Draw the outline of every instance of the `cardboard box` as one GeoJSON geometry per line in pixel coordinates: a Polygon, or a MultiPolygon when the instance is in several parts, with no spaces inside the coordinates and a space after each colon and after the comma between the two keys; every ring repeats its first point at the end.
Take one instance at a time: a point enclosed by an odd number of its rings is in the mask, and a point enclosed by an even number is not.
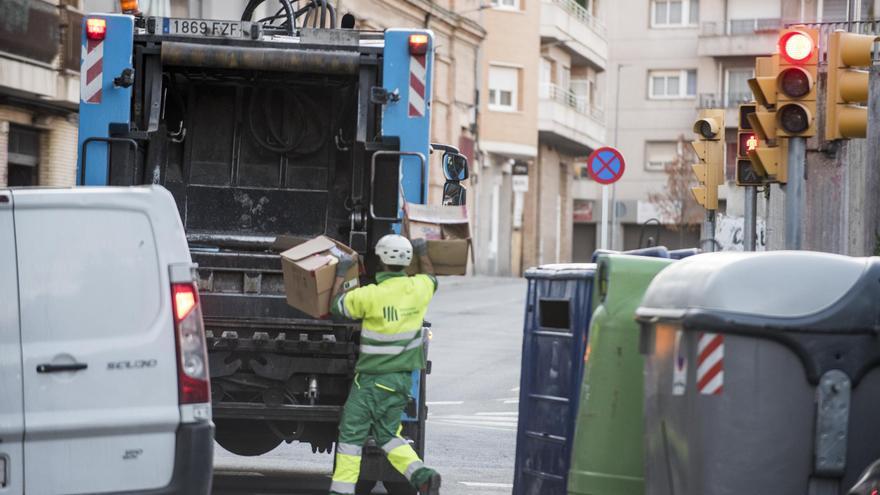
{"type": "MultiPolygon", "coordinates": [[[[428,256],[434,266],[435,275],[466,275],[470,248],[470,236],[468,214],[465,206],[447,206],[414,204],[408,203],[405,210],[404,226],[406,235],[411,239],[422,238],[427,240],[428,256]]],[[[418,258],[415,258],[406,273],[413,274],[422,272],[418,258]]]]}
{"type": "MultiPolygon", "coordinates": [[[[332,255],[330,250],[335,247],[357,259],[357,253],[346,246],[326,236],[320,236],[297,244],[280,253],[287,301],[289,305],[315,318],[322,318],[329,315],[331,294],[336,274],[336,265],[339,259],[332,255]]],[[[356,262],[346,273],[344,287],[350,288],[358,286],[358,266],[356,262]]]]}

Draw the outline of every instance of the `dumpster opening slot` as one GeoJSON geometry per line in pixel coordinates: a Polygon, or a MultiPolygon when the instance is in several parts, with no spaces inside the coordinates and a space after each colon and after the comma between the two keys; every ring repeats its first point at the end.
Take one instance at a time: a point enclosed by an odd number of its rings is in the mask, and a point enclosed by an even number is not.
{"type": "Polygon", "coordinates": [[[540,327],[547,328],[570,329],[570,320],[569,299],[539,299],[539,311],[540,327]]]}

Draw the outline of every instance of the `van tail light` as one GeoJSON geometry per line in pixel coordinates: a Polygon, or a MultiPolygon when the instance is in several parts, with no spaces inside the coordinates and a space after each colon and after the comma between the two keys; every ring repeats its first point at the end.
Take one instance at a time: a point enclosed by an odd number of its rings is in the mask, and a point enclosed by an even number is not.
{"type": "Polygon", "coordinates": [[[178,364],[179,404],[193,404],[210,402],[210,391],[207,361],[207,352],[204,333],[204,328],[197,290],[193,283],[173,283],[172,288],[172,305],[175,327],[178,364]]]}

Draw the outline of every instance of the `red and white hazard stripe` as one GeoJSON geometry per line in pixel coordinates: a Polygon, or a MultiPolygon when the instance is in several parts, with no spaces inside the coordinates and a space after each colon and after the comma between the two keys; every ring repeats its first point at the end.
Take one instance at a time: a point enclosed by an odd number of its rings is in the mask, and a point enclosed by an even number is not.
{"type": "Polygon", "coordinates": [[[409,117],[422,117],[425,115],[426,85],[426,55],[414,55],[410,57],[410,73],[409,96],[409,108],[408,113],[409,117]]]}
{"type": "Polygon", "coordinates": [[[103,58],[104,40],[100,40],[86,39],[87,43],[83,54],[81,70],[81,98],[84,103],[101,103],[102,99],[103,71],[103,58]]]}
{"type": "Polygon", "coordinates": [[[719,334],[709,333],[701,333],[698,342],[698,351],[697,386],[700,394],[707,395],[719,395],[722,393],[724,378],[723,360],[724,358],[724,336],[719,334]]]}

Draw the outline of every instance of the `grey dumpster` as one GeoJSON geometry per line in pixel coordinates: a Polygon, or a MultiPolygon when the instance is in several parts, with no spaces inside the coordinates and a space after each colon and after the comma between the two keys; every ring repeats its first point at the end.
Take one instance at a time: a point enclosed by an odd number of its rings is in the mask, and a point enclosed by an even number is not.
{"type": "Polygon", "coordinates": [[[843,495],[880,451],[880,258],[855,258],[812,252],[771,252],[767,253],[715,253],[693,256],[669,267],[654,278],[636,314],[640,325],[640,347],[645,356],[645,483],[647,495],[843,495]]]}

